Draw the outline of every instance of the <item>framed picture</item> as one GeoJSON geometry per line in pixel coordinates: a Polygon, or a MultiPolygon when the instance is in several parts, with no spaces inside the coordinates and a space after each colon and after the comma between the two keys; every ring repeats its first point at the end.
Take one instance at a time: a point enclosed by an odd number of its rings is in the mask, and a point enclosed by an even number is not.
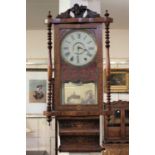
{"type": "MultiPolygon", "coordinates": [[[[111,68],[110,74],[110,78],[111,92],[114,93],[120,93],[120,92],[124,93],[128,93],[129,91],[129,69],[125,68],[113,68],[112,70],[111,68]]],[[[106,93],[106,80],[104,80],[105,90],[106,93]]],[[[104,70],[104,72],[106,76],[106,72],[104,70]]]]}
{"type": "Polygon", "coordinates": [[[39,69],[40,68],[27,68],[26,71],[26,110],[27,114],[36,114],[43,113],[43,112],[46,108],[47,90],[47,69],[43,68],[39,69]]]}

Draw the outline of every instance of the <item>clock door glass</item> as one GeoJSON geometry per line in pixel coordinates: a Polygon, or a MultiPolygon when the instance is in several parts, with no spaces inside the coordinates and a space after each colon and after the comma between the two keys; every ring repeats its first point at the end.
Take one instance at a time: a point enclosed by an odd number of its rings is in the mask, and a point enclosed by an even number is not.
{"type": "Polygon", "coordinates": [[[90,83],[86,83],[78,82],[80,83],[74,82],[67,82],[69,83],[64,83],[62,95],[62,103],[65,104],[78,105],[76,104],[86,105],[97,104],[97,95],[96,84],[92,82],[90,83]]]}
{"type": "Polygon", "coordinates": [[[84,31],[78,30],[76,30],[66,34],[61,43],[61,54],[64,61],[72,65],[77,66],[82,66],[87,64],[91,62],[94,58],[97,52],[97,49],[96,42],[92,34],[88,32],[83,30],[84,31]]]}

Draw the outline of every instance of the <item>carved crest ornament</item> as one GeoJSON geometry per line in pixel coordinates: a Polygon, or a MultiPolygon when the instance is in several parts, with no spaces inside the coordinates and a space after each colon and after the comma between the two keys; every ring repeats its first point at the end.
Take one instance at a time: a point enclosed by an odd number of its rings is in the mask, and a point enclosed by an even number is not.
{"type": "Polygon", "coordinates": [[[55,18],[93,18],[100,17],[100,14],[97,13],[89,9],[85,6],[81,5],[80,6],[77,4],[76,3],[73,7],[62,13],[55,18]]]}

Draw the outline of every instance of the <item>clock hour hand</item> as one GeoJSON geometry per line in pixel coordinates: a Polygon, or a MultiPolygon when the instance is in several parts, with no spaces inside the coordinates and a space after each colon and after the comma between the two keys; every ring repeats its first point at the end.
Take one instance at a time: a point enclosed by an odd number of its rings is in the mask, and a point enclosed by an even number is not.
{"type": "Polygon", "coordinates": [[[78,50],[81,49],[85,51],[90,52],[85,48],[81,48],[83,47],[78,46],[78,50]]]}
{"type": "Polygon", "coordinates": [[[78,51],[78,54],[81,54],[85,52],[84,50],[85,49],[79,46],[77,47],[78,51]],[[82,51],[80,51],[81,48],[82,51]]]}
{"type": "Polygon", "coordinates": [[[79,46],[77,47],[79,51],[79,49],[84,49],[82,47],[79,46]]]}

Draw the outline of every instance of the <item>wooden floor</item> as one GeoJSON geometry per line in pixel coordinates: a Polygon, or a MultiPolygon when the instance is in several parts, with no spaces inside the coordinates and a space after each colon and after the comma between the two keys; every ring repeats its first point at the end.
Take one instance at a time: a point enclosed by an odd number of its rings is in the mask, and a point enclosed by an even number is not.
{"type": "Polygon", "coordinates": [[[103,155],[129,155],[129,144],[107,144],[105,145],[105,149],[102,154],[103,155]]]}

